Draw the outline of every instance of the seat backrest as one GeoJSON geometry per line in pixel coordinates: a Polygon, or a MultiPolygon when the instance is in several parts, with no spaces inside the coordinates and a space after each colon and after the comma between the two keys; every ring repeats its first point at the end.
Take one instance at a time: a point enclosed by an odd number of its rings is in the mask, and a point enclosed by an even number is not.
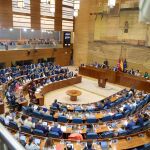
{"type": "Polygon", "coordinates": [[[109,132],[103,132],[101,135],[102,138],[112,138],[114,134],[113,133],[112,131],[107,131],[109,132]]]}
{"type": "Polygon", "coordinates": [[[106,116],[101,119],[103,122],[110,121],[112,120],[112,116],[108,115],[109,116],[106,116]]]}
{"type": "Polygon", "coordinates": [[[52,115],[44,114],[43,115],[43,119],[49,121],[53,121],[54,119],[52,115]]]}
{"type": "Polygon", "coordinates": [[[98,134],[93,132],[89,133],[87,133],[86,138],[89,139],[97,139],[98,138],[98,134]]]}
{"type": "Polygon", "coordinates": [[[4,124],[4,120],[1,116],[0,119],[0,123],[4,124]]]}
{"type": "Polygon", "coordinates": [[[118,113],[113,116],[113,120],[115,120],[123,118],[123,114],[122,113],[118,113]]]}
{"type": "Polygon", "coordinates": [[[21,132],[30,133],[31,133],[31,128],[27,126],[21,126],[21,132]]]}
{"type": "Polygon", "coordinates": [[[74,123],[78,124],[79,122],[79,124],[84,122],[83,121],[81,118],[73,118],[72,121],[72,123],[74,123]]]}
{"type": "Polygon", "coordinates": [[[33,134],[41,136],[44,136],[44,132],[43,131],[38,129],[34,129],[33,132],[33,134]]]}
{"type": "Polygon", "coordinates": [[[97,123],[97,119],[94,117],[92,118],[87,118],[87,123],[97,123]]]}
{"type": "Polygon", "coordinates": [[[51,131],[48,133],[48,137],[56,138],[60,138],[59,133],[51,131]]]}
{"type": "Polygon", "coordinates": [[[34,111],[32,112],[32,116],[33,116],[37,118],[42,118],[43,116],[40,112],[36,111],[34,111]]]}
{"type": "Polygon", "coordinates": [[[18,126],[16,122],[12,121],[10,121],[9,124],[10,127],[14,129],[18,130],[18,126]]]}
{"type": "Polygon", "coordinates": [[[61,122],[66,123],[67,121],[67,117],[65,116],[59,116],[57,120],[59,122],[61,122]]]}

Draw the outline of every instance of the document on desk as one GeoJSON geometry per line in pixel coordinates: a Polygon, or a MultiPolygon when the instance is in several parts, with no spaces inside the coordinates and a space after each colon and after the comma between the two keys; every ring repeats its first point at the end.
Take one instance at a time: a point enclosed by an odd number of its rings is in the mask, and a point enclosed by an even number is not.
{"type": "Polygon", "coordinates": [[[64,132],[66,132],[67,127],[65,126],[61,126],[61,130],[64,132]]]}

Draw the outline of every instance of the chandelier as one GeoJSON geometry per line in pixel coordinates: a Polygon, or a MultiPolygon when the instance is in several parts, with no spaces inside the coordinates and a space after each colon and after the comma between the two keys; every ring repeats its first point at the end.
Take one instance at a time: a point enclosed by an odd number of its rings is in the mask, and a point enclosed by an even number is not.
{"type": "Polygon", "coordinates": [[[115,6],[116,2],[116,0],[108,0],[108,5],[111,9],[112,8],[115,6]]]}

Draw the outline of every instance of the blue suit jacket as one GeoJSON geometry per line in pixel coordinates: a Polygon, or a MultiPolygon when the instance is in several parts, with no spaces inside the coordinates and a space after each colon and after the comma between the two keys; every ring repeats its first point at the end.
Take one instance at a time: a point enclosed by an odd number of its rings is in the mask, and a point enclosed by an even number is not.
{"type": "Polygon", "coordinates": [[[57,132],[61,137],[62,133],[61,129],[56,127],[52,127],[50,130],[50,131],[55,132],[57,132]]]}

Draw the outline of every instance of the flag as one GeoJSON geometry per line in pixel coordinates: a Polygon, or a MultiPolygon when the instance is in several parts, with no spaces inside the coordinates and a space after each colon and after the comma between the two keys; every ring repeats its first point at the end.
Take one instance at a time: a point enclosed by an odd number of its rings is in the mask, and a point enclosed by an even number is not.
{"type": "Polygon", "coordinates": [[[124,70],[125,69],[127,68],[127,63],[126,58],[123,63],[124,70]]]}
{"type": "Polygon", "coordinates": [[[118,62],[117,67],[119,71],[123,71],[124,67],[123,62],[123,60],[119,58],[118,62]]]}
{"type": "Polygon", "coordinates": [[[120,65],[120,71],[123,71],[124,69],[123,60],[121,58],[120,65]]]}
{"type": "Polygon", "coordinates": [[[121,63],[120,57],[117,64],[117,67],[120,72],[120,61],[121,63]]]}

